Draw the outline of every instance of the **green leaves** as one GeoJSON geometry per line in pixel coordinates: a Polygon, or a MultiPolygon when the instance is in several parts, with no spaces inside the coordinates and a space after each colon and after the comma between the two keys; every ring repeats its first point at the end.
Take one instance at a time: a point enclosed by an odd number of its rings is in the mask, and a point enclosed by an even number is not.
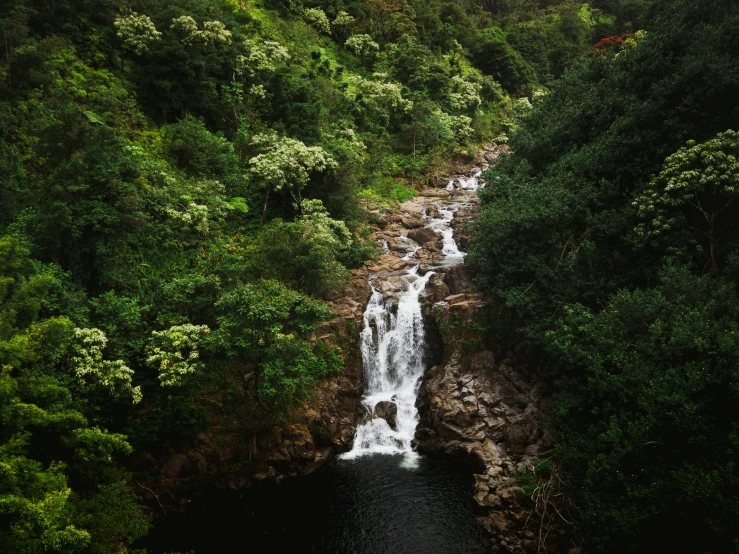
{"type": "Polygon", "coordinates": [[[737,503],[723,494],[739,485],[739,473],[730,460],[738,454],[732,435],[739,426],[737,411],[727,408],[739,401],[739,360],[735,347],[739,333],[739,305],[733,285],[706,277],[696,278],[683,269],[669,268],[663,273],[658,288],[649,291],[621,292],[598,314],[575,305],[547,336],[547,346],[560,379],[556,395],[555,422],[559,433],[558,456],[570,473],[570,486],[591,541],[604,550],[632,537],[640,542],[669,532],[653,517],[660,512],[670,513],[675,520],[688,522],[701,528],[701,548],[729,551],[739,514],[737,503]]]}
{"type": "Polygon", "coordinates": [[[249,160],[249,171],[254,182],[265,189],[277,191],[287,188],[295,201],[299,204],[301,190],[307,185],[311,174],[322,172],[337,166],[336,161],[326,153],[323,148],[316,146],[308,147],[301,141],[290,138],[268,134],[254,136],[251,143],[264,151],[249,160]]]}
{"type": "Polygon", "coordinates": [[[174,326],[164,331],[153,331],[152,343],[147,349],[147,363],[157,369],[159,373],[158,377],[162,386],[169,387],[182,386],[189,374],[193,374],[202,369],[203,365],[200,361],[199,347],[210,331],[207,325],[196,326],[191,324],[174,326]]]}
{"type": "Polygon", "coordinates": [[[161,34],[156,28],[149,16],[132,12],[125,16],[117,17],[115,21],[118,36],[126,47],[132,50],[137,55],[142,55],[148,51],[151,43],[160,40],[161,34]]]}
{"type": "Polygon", "coordinates": [[[213,340],[215,345],[237,359],[256,364],[257,377],[255,383],[258,398],[281,412],[286,411],[306,398],[317,380],[336,372],[341,368],[342,361],[334,351],[319,344],[315,345],[305,339],[306,335],[313,332],[315,322],[329,318],[330,313],[324,304],[287,288],[277,281],[262,280],[255,284],[241,285],[222,297],[216,305],[221,314],[218,318],[219,328],[214,334],[213,340]]]}
{"type": "Polygon", "coordinates": [[[140,387],[132,385],[133,370],[126,366],[124,360],[103,360],[103,351],[108,343],[107,338],[101,330],[94,328],[76,329],[74,331],[74,343],[70,360],[70,367],[83,387],[91,386],[105,388],[113,398],[129,397],[134,405],[141,401],[142,395],[140,387]]]}
{"type": "Polygon", "coordinates": [[[662,170],[637,197],[634,204],[641,220],[647,220],[636,226],[635,231],[643,241],[665,236],[668,242],[671,235],[679,235],[691,232],[697,233],[707,244],[708,255],[714,274],[718,275],[720,253],[716,250],[719,235],[732,232],[733,222],[737,214],[735,202],[739,196],[739,135],[730,129],[701,144],[692,141],[665,160],[662,170]]]}
{"type": "MultiPolygon", "coordinates": [[[[641,552],[663,548],[691,552],[735,552],[739,517],[739,475],[736,464],[738,361],[734,346],[739,328],[735,251],[739,242],[734,198],[739,181],[736,164],[739,147],[735,133],[723,131],[738,124],[736,102],[720,101],[739,93],[736,32],[729,30],[738,15],[725,1],[712,0],[707,3],[670,3],[639,44],[618,56],[595,56],[572,66],[546,95],[524,109],[509,142],[513,153],[487,174],[487,186],[481,193],[484,205],[467,260],[478,272],[478,283],[505,303],[499,323],[506,336],[524,359],[550,378],[554,393],[553,426],[558,439],[557,460],[563,467],[588,549],[604,552],[641,552]],[[692,525],[696,539],[674,535],[675,527],[692,525]]],[[[571,14],[561,20],[573,37],[580,32],[571,14]]],[[[523,36],[525,24],[518,24],[515,33],[523,36]]]]}

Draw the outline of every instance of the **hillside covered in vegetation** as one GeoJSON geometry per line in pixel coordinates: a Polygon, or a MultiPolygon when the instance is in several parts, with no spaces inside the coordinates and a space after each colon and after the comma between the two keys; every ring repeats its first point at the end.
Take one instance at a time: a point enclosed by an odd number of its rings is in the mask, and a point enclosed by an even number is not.
{"type": "Polygon", "coordinates": [[[636,47],[577,62],[533,107],[511,139],[513,154],[490,174],[470,256],[482,287],[506,301],[499,339],[516,350],[522,362],[547,375],[554,391],[552,422],[557,434],[556,462],[565,478],[560,490],[572,500],[572,512],[590,550],[613,552],[736,552],[739,548],[739,372],[738,233],[739,153],[739,11],[732,1],[709,0],[664,6],[647,33],[636,37],[636,47]]]}
{"type": "Polygon", "coordinates": [[[322,378],[341,372],[345,351],[312,338],[314,325],[331,317],[325,301],[346,283],[350,271],[378,253],[368,237],[374,210],[411,198],[417,185],[435,182],[459,158],[485,143],[509,141],[513,152],[491,176],[470,257],[482,288],[507,301],[495,338],[532,367],[548,372],[554,387],[558,458],[589,549],[643,549],[652,536],[665,541],[671,524],[691,522],[701,540],[691,551],[726,552],[737,547],[737,396],[735,331],[738,313],[735,204],[739,70],[736,8],[727,0],[686,1],[610,0],[490,0],[479,3],[446,0],[4,0],[0,10],[0,551],[17,553],[123,552],[149,529],[134,493],[131,454],[193,443],[208,424],[208,392],[220,390],[235,434],[268,427],[290,416],[322,378]]]}

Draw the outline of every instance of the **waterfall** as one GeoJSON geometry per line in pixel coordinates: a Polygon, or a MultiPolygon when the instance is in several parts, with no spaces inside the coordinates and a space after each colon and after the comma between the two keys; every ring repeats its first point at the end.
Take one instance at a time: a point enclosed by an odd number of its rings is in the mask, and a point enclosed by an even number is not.
{"type": "Polygon", "coordinates": [[[411,444],[419,418],[415,404],[421,378],[424,372],[425,336],[419,297],[433,272],[428,272],[423,276],[418,276],[416,265],[403,276],[408,288],[397,297],[397,313],[392,313],[390,303],[373,286],[373,292],[364,316],[364,328],[361,334],[361,350],[366,383],[363,403],[369,411],[373,411],[378,402],[389,401],[397,405],[396,428],[392,429],[386,420],[374,416],[357,428],[353,449],[343,456],[348,458],[377,453],[391,454],[412,452],[411,444]]]}
{"type": "MultiPolygon", "coordinates": [[[[418,411],[415,404],[425,367],[426,344],[420,297],[434,272],[428,270],[423,276],[419,275],[419,265],[414,265],[402,277],[403,289],[397,296],[385,298],[371,278],[372,294],[364,314],[364,327],[361,334],[361,350],[365,380],[365,395],[361,401],[367,412],[367,420],[358,426],[352,450],[342,455],[345,460],[371,454],[405,454],[412,465],[414,453],[411,445],[419,419],[418,411]],[[397,408],[395,428],[375,413],[378,402],[392,402],[397,408]]],[[[427,227],[442,235],[444,260],[439,262],[443,265],[455,265],[463,262],[464,254],[457,247],[450,224],[455,212],[450,208],[439,208],[440,218],[428,218],[427,227]]],[[[408,260],[413,258],[420,247],[401,258],[408,260]]]]}

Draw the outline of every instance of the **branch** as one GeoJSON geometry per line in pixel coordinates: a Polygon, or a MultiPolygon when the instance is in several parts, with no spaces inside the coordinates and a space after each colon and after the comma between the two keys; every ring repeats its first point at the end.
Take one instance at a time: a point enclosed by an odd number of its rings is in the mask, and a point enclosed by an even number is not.
{"type": "Polygon", "coordinates": [[[140,483],[137,483],[139,487],[148,491],[154,496],[158,503],[164,514],[167,515],[167,513],[158,496],[153,490],[148,487],[145,486],[140,483]]]}

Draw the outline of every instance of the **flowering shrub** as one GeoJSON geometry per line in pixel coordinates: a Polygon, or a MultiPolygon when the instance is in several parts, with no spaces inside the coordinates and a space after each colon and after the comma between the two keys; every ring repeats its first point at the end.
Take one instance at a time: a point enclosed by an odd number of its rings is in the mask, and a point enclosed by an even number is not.
{"type": "Polygon", "coordinates": [[[304,11],[303,16],[304,20],[321,33],[330,34],[331,30],[329,20],[324,11],[317,8],[309,8],[304,11]]]}
{"type": "Polygon", "coordinates": [[[639,41],[644,40],[648,34],[647,30],[640,30],[635,33],[628,33],[621,36],[616,35],[607,37],[602,39],[594,45],[590,52],[591,55],[605,55],[613,53],[617,55],[622,51],[637,47],[639,41]]]}
{"type": "Polygon", "coordinates": [[[113,397],[130,396],[134,404],[138,403],[142,398],[140,387],[132,387],[133,370],[126,366],[124,360],[116,360],[112,361],[103,359],[103,352],[108,342],[106,335],[102,330],[95,328],[75,328],[74,333],[75,343],[74,343],[70,360],[70,365],[79,381],[83,386],[91,384],[99,385],[108,390],[113,397]]]}
{"type": "Polygon", "coordinates": [[[451,91],[448,95],[448,101],[451,108],[455,111],[467,111],[477,109],[481,103],[480,93],[482,88],[482,84],[467,81],[458,75],[455,75],[450,82],[450,87],[451,91]]]}
{"type": "Polygon", "coordinates": [[[376,54],[379,50],[379,46],[368,34],[360,34],[358,35],[353,35],[346,40],[345,45],[348,49],[355,53],[362,61],[372,55],[376,54]]]}
{"type": "Polygon", "coordinates": [[[171,28],[177,31],[180,35],[184,43],[189,44],[199,43],[206,45],[229,45],[232,41],[232,35],[230,31],[225,28],[224,24],[219,21],[207,21],[203,23],[203,31],[199,30],[196,22],[191,16],[182,16],[172,21],[171,28]]]}
{"type": "Polygon", "coordinates": [[[361,95],[364,100],[372,104],[395,111],[409,112],[413,107],[413,102],[404,98],[403,99],[401,86],[396,83],[390,83],[386,82],[387,74],[381,73],[374,73],[371,80],[358,77],[351,78],[354,84],[355,92],[361,95]]]}
{"type": "Polygon", "coordinates": [[[147,53],[150,43],[161,39],[161,32],[157,31],[152,21],[148,16],[139,14],[132,11],[129,15],[115,18],[114,24],[117,29],[117,36],[122,39],[125,46],[133,51],[137,55],[147,53]]]}
{"type": "Polygon", "coordinates": [[[211,331],[207,325],[194,325],[188,324],[174,326],[164,331],[153,331],[153,345],[148,348],[147,362],[158,370],[161,386],[173,387],[182,385],[186,376],[196,373],[202,366],[198,349],[203,339],[211,331]]]}
{"type": "Polygon", "coordinates": [[[289,51],[277,41],[259,41],[250,39],[244,42],[245,53],[241,54],[236,57],[236,73],[252,77],[259,71],[274,71],[278,65],[290,59],[289,51]]]}

